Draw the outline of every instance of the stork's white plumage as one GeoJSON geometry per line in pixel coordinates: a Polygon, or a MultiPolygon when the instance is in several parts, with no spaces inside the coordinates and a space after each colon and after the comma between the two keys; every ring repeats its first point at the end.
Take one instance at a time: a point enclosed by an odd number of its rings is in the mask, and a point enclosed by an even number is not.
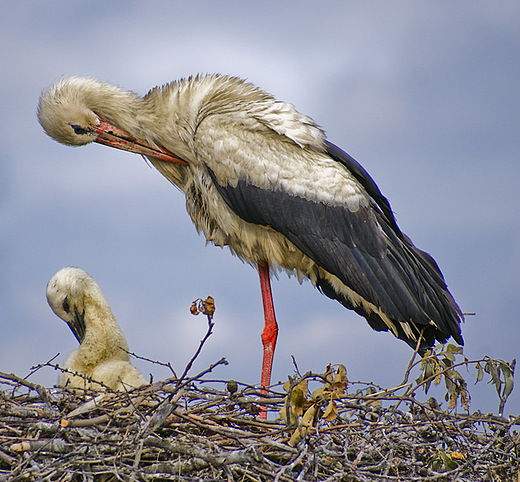
{"type": "Polygon", "coordinates": [[[249,83],[234,77],[211,75],[192,77],[152,89],[145,97],[90,78],[69,77],[60,79],[41,95],[38,112],[40,123],[50,136],[63,144],[80,145],[96,142],[145,155],[160,172],[186,194],[187,209],[196,227],[210,242],[226,246],[242,260],[259,267],[266,321],[262,337],[264,344],[263,386],[268,386],[277,330],[269,282],[269,266],[279,267],[307,278],[325,294],[365,317],[372,328],[379,331],[390,331],[414,348],[422,331],[421,353],[437,340],[444,343],[451,335],[458,343],[463,344],[460,327],[463,316],[449,291],[433,258],[416,248],[398,227],[388,202],[366,171],[350,156],[326,140],[324,133],[313,120],[249,83]]]}
{"type": "Polygon", "coordinates": [[[64,364],[64,368],[68,370],[60,375],[59,385],[74,388],[86,388],[99,389],[104,386],[116,390],[122,390],[147,384],[146,380],[130,361],[127,342],[101,290],[93,278],[80,268],[68,267],[60,270],[52,276],[47,286],[47,300],[54,313],[68,324],[80,344],[79,348],[70,354],[64,364]]]}

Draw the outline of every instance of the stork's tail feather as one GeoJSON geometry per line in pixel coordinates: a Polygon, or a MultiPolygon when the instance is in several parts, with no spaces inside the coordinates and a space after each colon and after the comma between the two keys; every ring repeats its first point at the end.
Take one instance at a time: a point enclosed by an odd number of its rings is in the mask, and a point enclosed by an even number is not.
{"type": "Polygon", "coordinates": [[[388,320],[386,322],[380,314],[375,311],[370,311],[361,304],[355,304],[346,296],[337,292],[327,280],[319,277],[315,284],[319,290],[329,298],[337,300],[348,309],[352,310],[365,318],[374,331],[392,331],[396,337],[406,342],[412,349],[416,348],[419,337],[422,331],[422,338],[418,352],[422,357],[426,351],[434,346],[436,341],[442,343],[446,342],[451,336],[458,344],[463,345],[463,341],[459,324],[460,319],[458,315],[460,310],[449,293],[450,292],[446,292],[450,299],[446,299],[446,304],[449,305],[452,312],[454,307],[458,310],[454,319],[443,325],[450,327],[450,332],[443,331],[433,324],[419,324],[412,321],[405,322],[397,320],[390,320],[393,326],[389,327],[388,320]]]}

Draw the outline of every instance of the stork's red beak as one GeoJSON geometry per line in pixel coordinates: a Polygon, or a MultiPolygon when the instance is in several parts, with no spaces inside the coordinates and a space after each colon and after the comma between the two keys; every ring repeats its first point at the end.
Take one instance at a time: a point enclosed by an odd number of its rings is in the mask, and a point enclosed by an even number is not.
{"type": "Polygon", "coordinates": [[[99,125],[93,127],[93,129],[98,135],[95,142],[112,147],[123,150],[166,161],[187,165],[187,162],[179,158],[173,153],[162,147],[153,147],[146,142],[137,140],[124,131],[101,120],[99,125]]]}

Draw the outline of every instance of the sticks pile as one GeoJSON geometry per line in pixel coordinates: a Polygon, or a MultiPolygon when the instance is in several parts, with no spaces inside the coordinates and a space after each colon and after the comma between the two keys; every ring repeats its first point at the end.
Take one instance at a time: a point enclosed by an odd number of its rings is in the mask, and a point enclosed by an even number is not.
{"type": "Polygon", "coordinates": [[[205,381],[196,376],[179,385],[174,378],[125,393],[95,392],[70,393],[62,389],[46,390],[14,375],[0,374],[0,481],[42,480],[49,481],[149,481],[153,480],[260,481],[487,481],[518,481],[520,462],[518,420],[478,413],[461,415],[441,411],[435,403],[423,404],[412,398],[404,399],[390,392],[380,391],[373,395],[347,393],[335,399],[338,415],[332,422],[322,419],[323,411],[318,410],[316,420],[294,448],[287,443],[298,427],[289,427],[280,419],[263,421],[257,416],[264,406],[272,415],[287,408],[286,393],[272,393],[265,397],[253,387],[231,384],[221,381],[205,381]]]}

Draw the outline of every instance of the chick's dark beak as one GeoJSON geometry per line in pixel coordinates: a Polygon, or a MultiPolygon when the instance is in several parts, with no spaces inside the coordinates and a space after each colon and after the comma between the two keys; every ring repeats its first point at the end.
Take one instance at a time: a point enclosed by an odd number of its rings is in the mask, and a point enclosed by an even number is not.
{"type": "Polygon", "coordinates": [[[74,313],[72,313],[72,320],[67,322],[69,327],[80,344],[81,344],[85,336],[86,327],[84,319],[85,315],[85,311],[84,310],[80,313],[76,307],[74,307],[74,313]]]}

